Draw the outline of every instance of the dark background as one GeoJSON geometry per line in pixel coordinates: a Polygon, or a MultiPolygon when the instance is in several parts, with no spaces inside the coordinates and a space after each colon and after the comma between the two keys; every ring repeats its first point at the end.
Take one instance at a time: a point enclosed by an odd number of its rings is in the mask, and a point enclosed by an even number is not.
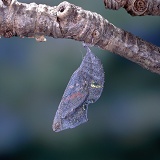
{"type": "MultiPolygon", "coordinates": [[[[63,159],[68,160],[105,160],[128,160],[132,159],[149,160],[160,160],[160,76],[150,72],[131,62],[114,54],[95,47],[90,48],[100,58],[103,64],[105,72],[105,86],[101,97],[96,103],[89,106],[88,117],[90,121],[74,129],[71,129],[56,133],[52,131],[52,122],[62,96],[70,77],[80,64],[86,52],[81,43],[73,40],[47,38],[47,42],[41,43],[36,42],[35,39],[20,38],[0,39],[0,135],[0,159],[41,160],[51,160],[49,159],[59,160],[63,159]]],[[[69,0],[70,2],[100,14],[116,26],[128,31],[156,45],[160,45],[160,18],[155,16],[133,17],[126,13],[124,9],[117,11],[104,10],[103,0],[99,1],[95,0],[83,0],[79,1],[69,0]]],[[[36,0],[35,3],[44,3],[48,5],[57,5],[63,1],[57,0],[53,1],[49,0],[36,0]]],[[[25,0],[26,3],[34,2],[25,0]]]]}

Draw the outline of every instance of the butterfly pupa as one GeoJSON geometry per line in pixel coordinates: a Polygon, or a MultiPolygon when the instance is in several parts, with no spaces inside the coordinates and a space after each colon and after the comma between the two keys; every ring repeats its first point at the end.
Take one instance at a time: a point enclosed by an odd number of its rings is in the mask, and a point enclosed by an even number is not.
{"type": "Polygon", "coordinates": [[[88,121],[87,115],[88,105],[97,101],[101,95],[103,89],[104,81],[104,71],[101,62],[98,57],[93,54],[87,45],[83,45],[87,50],[87,52],[82,61],[82,62],[79,67],[72,75],[63,95],[54,119],[52,127],[54,132],[58,132],[66,129],[78,127],[77,126],[88,121]]]}

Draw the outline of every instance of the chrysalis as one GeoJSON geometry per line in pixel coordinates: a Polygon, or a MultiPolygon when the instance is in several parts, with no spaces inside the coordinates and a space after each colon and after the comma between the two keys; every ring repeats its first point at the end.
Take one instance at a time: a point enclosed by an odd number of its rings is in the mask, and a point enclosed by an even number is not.
{"type": "Polygon", "coordinates": [[[85,48],[86,46],[87,52],[79,68],[73,73],[64,93],[62,99],[60,103],[54,119],[52,129],[53,127],[53,131],[57,132],[70,128],[74,128],[79,125],[83,123],[88,121],[87,115],[88,105],[97,101],[101,95],[103,89],[104,81],[104,72],[103,67],[100,60],[92,53],[88,46],[84,45],[85,48]]]}

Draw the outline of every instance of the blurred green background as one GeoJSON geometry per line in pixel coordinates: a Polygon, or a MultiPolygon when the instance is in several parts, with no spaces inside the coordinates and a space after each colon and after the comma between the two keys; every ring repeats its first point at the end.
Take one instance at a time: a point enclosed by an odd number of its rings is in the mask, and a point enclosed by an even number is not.
{"type": "MultiPolygon", "coordinates": [[[[81,43],[73,40],[47,38],[47,42],[39,43],[32,39],[13,38],[9,39],[1,38],[0,41],[0,138],[0,159],[25,160],[63,160],[102,160],[106,159],[111,160],[129,160],[133,159],[156,160],[160,160],[160,76],[150,72],[131,62],[114,54],[95,47],[90,48],[102,61],[105,72],[105,86],[101,97],[96,103],[89,106],[88,117],[90,121],[74,129],[71,129],[56,133],[52,131],[52,122],[64,91],[72,74],[79,66],[86,52],[81,43]]],[[[91,10],[100,14],[116,26],[124,29],[156,45],[160,45],[160,18],[155,16],[136,17],[132,17],[122,9],[115,11],[105,10],[103,1],[92,0],[68,0],[73,3],[87,10],[91,10]]],[[[58,0],[54,1],[50,0],[36,0],[35,3],[44,3],[48,5],[57,5],[63,1],[58,0]]],[[[25,0],[20,2],[30,3],[34,1],[25,0]]]]}

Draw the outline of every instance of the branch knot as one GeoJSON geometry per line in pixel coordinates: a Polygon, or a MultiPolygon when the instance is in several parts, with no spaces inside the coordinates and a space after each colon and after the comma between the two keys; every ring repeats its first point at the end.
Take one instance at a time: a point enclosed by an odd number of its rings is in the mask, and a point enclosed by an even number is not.
{"type": "Polygon", "coordinates": [[[135,0],[133,6],[133,11],[134,11],[136,15],[141,15],[147,10],[148,6],[148,5],[147,1],[143,0],[135,0]]]}

